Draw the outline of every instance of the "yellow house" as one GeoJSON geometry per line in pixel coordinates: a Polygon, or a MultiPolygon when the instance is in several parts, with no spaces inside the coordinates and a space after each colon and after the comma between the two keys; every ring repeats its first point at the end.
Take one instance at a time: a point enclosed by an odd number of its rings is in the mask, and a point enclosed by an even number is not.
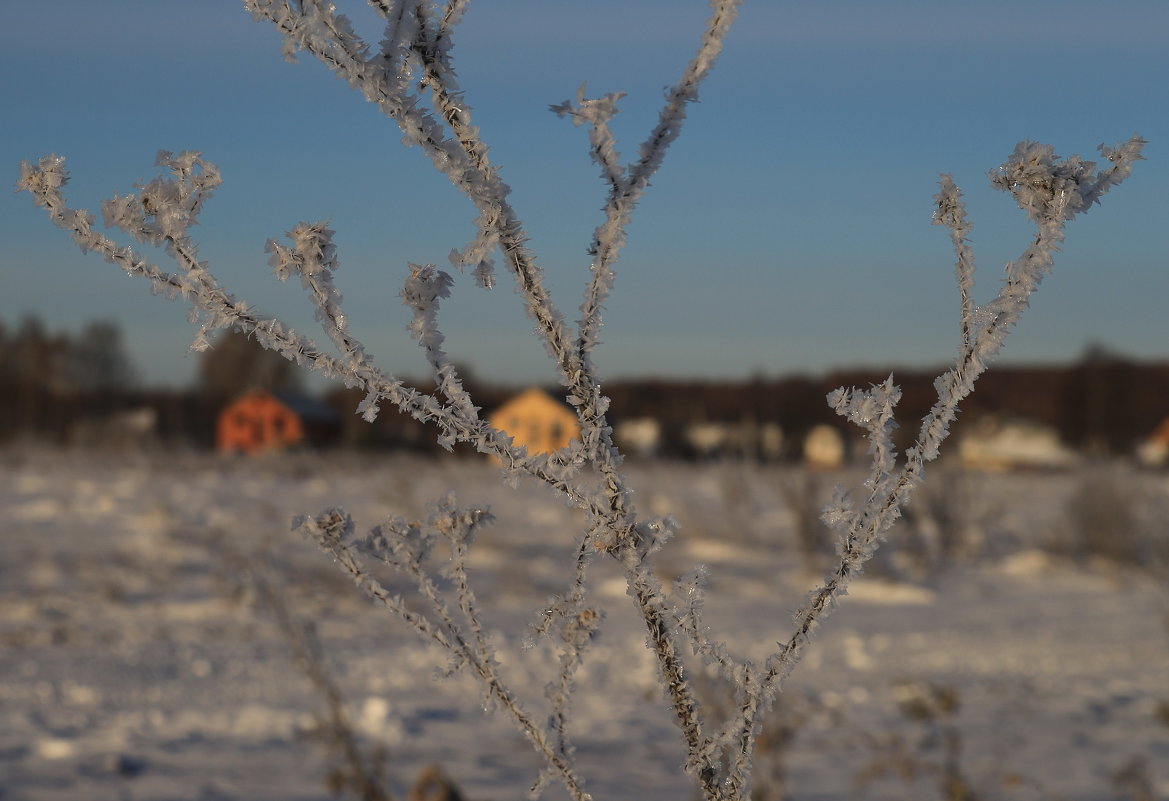
{"type": "Polygon", "coordinates": [[[538,388],[529,388],[500,407],[487,419],[490,425],[512,436],[514,445],[527,447],[529,453],[549,453],[566,447],[572,439],[579,439],[580,433],[577,418],[572,411],[538,388]]]}
{"type": "Polygon", "coordinates": [[[1149,467],[1160,467],[1165,465],[1169,459],[1169,417],[1162,421],[1148,438],[1137,447],[1137,458],[1142,464],[1149,467]]]}

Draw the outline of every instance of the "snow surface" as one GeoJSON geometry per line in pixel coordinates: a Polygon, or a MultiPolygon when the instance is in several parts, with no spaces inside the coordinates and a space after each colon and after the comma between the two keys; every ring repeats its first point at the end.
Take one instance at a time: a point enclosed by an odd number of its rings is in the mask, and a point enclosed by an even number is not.
{"type": "MultiPolygon", "coordinates": [[[[196,454],[94,454],[19,449],[0,454],[0,799],[325,799],[329,754],[306,735],[324,704],[295,666],[283,635],[247,590],[248,554],[264,554],[292,608],[316,623],[363,739],[386,745],[397,798],[424,765],[439,762],[471,799],[522,799],[540,768],[534,753],[507,721],[483,713],[480,693],[468,678],[435,679],[445,657],[370,604],[321,552],[289,531],[292,517],[343,504],[363,529],[392,514],[422,517],[426,503],[453,489],[461,502],[490,506],[497,518],[472,549],[473,581],[506,672],[529,708],[542,715],[544,685],[554,677],[554,654],[545,646],[521,653],[520,642],[548,595],[566,590],[579,515],[535,485],[503,487],[496,468],[481,461],[296,455],[247,461],[196,454]]],[[[1068,504],[1082,478],[1074,473],[966,476],[980,504],[967,550],[923,575],[896,553],[857,583],[788,683],[778,718],[791,724],[795,739],[783,749],[765,748],[756,765],[761,780],[785,764],[792,798],[938,798],[943,730],[958,735],[961,771],[982,798],[1083,800],[1122,798],[1113,777],[1127,765],[1138,765],[1158,798],[1169,798],[1169,591],[1150,577],[1098,562],[1051,555],[1068,527],[1068,504]],[[961,705],[950,719],[911,721],[905,702],[932,686],[953,689],[961,705]]],[[[635,465],[629,471],[642,509],[677,516],[684,529],[661,554],[659,573],[670,580],[701,562],[709,566],[706,621],[739,652],[759,655],[789,632],[791,614],[816,580],[804,567],[781,483],[799,477],[794,467],[635,465]]],[[[579,769],[595,799],[691,799],[695,787],[679,770],[683,752],[617,565],[597,558],[590,571],[591,588],[607,616],[601,637],[587,652],[573,711],[579,769]]],[[[1164,475],[1134,474],[1150,493],[1169,494],[1164,475]]],[[[854,476],[819,475],[824,493],[854,476]]]]}

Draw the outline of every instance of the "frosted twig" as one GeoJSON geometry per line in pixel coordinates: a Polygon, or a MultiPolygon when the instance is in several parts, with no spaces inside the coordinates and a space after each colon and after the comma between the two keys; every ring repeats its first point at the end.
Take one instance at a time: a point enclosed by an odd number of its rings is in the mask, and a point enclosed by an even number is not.
{"type": "Polygon", "coordinates": [[[611,93],[595,99],[586,99],[587,84],[582,83],[578,89],[575,102],[568,101],[550,106],[550,110],[562,117],[569,117],[575,125],[587,125],[590,145],[590,156],[601,169],[602,178],[610,185],[610,197],[615,197],[626,188],[625,167],[620,164],[615,145],[615,138],[608,123],[618,111],[617,102],[625,93],[611,93]]]}
{"type": "Polygon", "coordinates": [[[594,608],[584,608],[571,617],[565,619],[561,626],[561,637],[560,672],[556,681],[546,688],[546,694],[553,705],[549,718],[557,752],[567,761],[574,755],[567,728],[569,709],[575,675],[583,663],[584,651],[598,632],[602,614],[594,608]]]}
{"type": "Polygon", "coordinates": [[[961,358],[965,358],[973,346],[980,322],[975,319],[975,305],[971,294],[974,286],[975,261],[968,238],[971,227],[967,220],[965,207],[961,198],[961,194],[950,175],[944,173],[939,179],[940,191],[935,197],[936,207],[933,223],[947,227],[957,256],[955,270],[960,296],[960,319],[962,338],[961,358]]]}
{"type": "Polygon", "coordinates": [[[380,45],[380,66],[388,91],[397,96],[405,96],[411,75],[410,66],[413,54],[412,47],[419,33],[418,0],[398,0],[393,6],[374,4],[375,9],[379,11],[386,20],[385,33],[380,45]]]}
{"type": "Polygon", "coordinates": [[[268,262],[282,281],[291,273],[298,274],[316,310],[315,317],[331,340],[348,360],[349,370],[356,374],[377,375],[377,371],[363,344],[350,333],[347,319],[342,308],[342,297],[332,280],[332,273],[340,266],[332,239],[334,233],[325,222],[309,223],[301,222],[286,234],[292,241],[292,247],[283,246],[275,240],[269,240],[265,249],[272,254],[268,262]]]}
{"type": "Polygon", "coordinates": [[[709,799],[721,798],[719,783],[719,771],[710,749],[710,742],[703,733],[703,725],[699,710],[699,704],[692,685],[686,677],[674,624],[659,582],[642,563],[627,565],[627,579],[630,589],[645,622],[651,649],[657,657],[662,686],[670,701],[687,749],[686,771],[697,777],[705,797],[709,799]]]}
{"type": "Polygon", "coordinates": [[[409,609],[400,596],[393,595],[364,568],[348,541],[352,537],[354,529],[352,518],[341,508],[326,511],[315,517],[302,516],[293,520],[293,529],[315,542],[332,556],[343,570],[348,573],[362,591],[405,622],[419,634],[449,651],[455,651],[455,644],[450,641],[448,633],[432,623],[428,618],[409,609]]]}
{"type": "Polygon", "coordinates": [[[591,553],[595,552],[592,546],[592,538],[586,534],[578,540],[575,552],[574,567],[572,582],[567,592],[560,596],[551,596],[531,626],[525,647],[530,647],[535,644],[535,638],[550,635],[555,625],[559,622],[579,615],[583,610],[586,597],[586,576],[591,553]]]}
{"type": "MultiPolygon", "coordinates": [[[[1027,306],[1030,297],[1052,265],[1067,219],[1090,208],[1087,198],[1095,199],[1130,173],[1132,163],[1141,158],[1142,139],[1136,136],[1114,149],[1101,148],[1113,162],[1113,167],[1095,177],[1092,164],[1075,157],[1057,163],[1051,147],[1021,142],[1009,160],[990,174],[994,185],[1012,193],[1037,226],[1035,241],[1026,249],[997,296],[987,306],[993,319],[978,332],[969,348],[964,347],[955,365],[934,381],[939,398],[922,423],[916,442],[908,451],[903,466],[894,472],[889,452],[879,447],[874,453],[874,480],[870,478],[872,492],[860,511],[854,511],[842,495],[825,512],[825,520],[842,531],[840,562],[830,577],[809,595],[808,603],[796,614],[796,629],[788,641],[767,660],[763,686],[766,696],[772,698],[808,643],[812,632],[828,615],[888,531],[924,474],[925,463],[936,458],[961,401],[973,391],[974,383],[1000,349],[1005,336],[1027,306]]],[[[870,394],[867,398],[839,390],[831,394],[854,422],[885,420],[892,424],[892,407],[896,398],[888,381],[883,399],[870,394]]]]}
{"type": "MultiPolygon", "coordinates": [[[[401,293],[402,301],[413,310],[414,315],[408,329],[423,349],[439,388],[450,401],[461,418],[469,423],[478,421],[478,410],[459,379],[457,370],[442,348],[445,337],[438,328],[437,317],[440,299],[449,297],[453,280],[450,275],[429,265],[410,264],[411,272],[401,293]]],[[[440,441],[449,451],[454,439],[440,441]]]]}
{"type": "Polygon", "coordinates": [[[471,627],[477,652],[485,659],[489,658],[490,651],[483,632],[477,601],[472,589],[467,569],[467,560],[470,545],[478,528],[493,519],[488,510],[478,509],[461,510],[455,506],[454,499],[452,495],[435,506],[428,524],[445,536],[451,549],[451,556],[447,571],[455,586],[460,612],[471,627]]]}
{"type": "MultiPolygon", "coordinates": [[[[636,204],[662,160],[666,149],[679,135],[687,104],[696,100],[698,88],[718,56],[740,0],[712,0],[712,11],[695,58],[690,62],[678,83],[669,92],[657,124],[640,148],[640,160],[625,170],[626,177],[621,178],[607,125],[615,109],[616,95],[586,111],[576,111],[593,125],[594,156],[609,181],[611,190],[605,208],[605,222],[596,230],[590,252],[592,256],[591,277],[581,307],[575,348],[577,353],[570,363],[580,371],[569,375],[569,402],[577,406],[582,428],[582,436],[608,489],[613,516],[609,522],[609,533],[601,545],[611,552],[624,545],[635,528],[633,511],[626,482],[619,472],[621,460],[605,417],[609,401],[600,392],[597,370],[591,359],[601,322],[600,311],[613,285],[613,267],[624,241],[626,228],[636,204]]],[[[642,608],[648,626],[652,615],[642,608]]],[[[582,86],[578,107],[585,102],[582,86]]]]}
{"type": "MultiPolygon", "coordinates": [[[[481,224],[492,226],[504,256],[515,277],[527,313],[536,320],[540,335],[564,377],[577,371],[567,328],[544,286],[542,274],[526,244],[527,237],[515,213],[506,199],[510,191],[488,159],[488,150],[470,121],[469,108],[457,101],[461,94],[448,63],[446,33],[462,9],[451,4],[442,24],[442,36],[429,32],[432,23],[426,3],[413,5],[419,23],[413,49],[422,64],[421,84],[431,89],[434,105],[454,136],[454,141],[446,139],[440,124],[415,103],[394,98],[380,79],[354,60],[343,64],[330,57],[331,45],[327,37],[320,40],[304,38],[305,47],[345,78],[400,125],[410,143],[421,145],[435,166],[466,194],[479,210],[481,224]]],[[[283,31],[290,25],[287,15],[264,0],[249,0],[249,6],[255,6],[283,31]]],[[[481,271],[476,274],[481,283],[489,285],[491,279],[481,271]]],[[[375,7],[384,14],[392,13],[391,5],[375,7]]]]}
{"type": "MultiPolygon", "coordinates": [[[[625,232],[634,208],[661,164],[666,151],[680,133],[688,104],[697,101],[699,87],[714,66],[742,0],[711,0],[712,10],[695,56],[688,64],[678,82],[669,89],[657,123],[639,149],[639,159],[624,170],[624,179],[616,180],[611,174],[615,166],[608,166],[608,161],[616,158],[605,153],[598,159],[610,184],[610,192],[605,209],[605,220],[595,231],[589,252],[593,259],[591,280],[582,303],[577,338],[578,355],[587,372],[592,373],[590,358],[601,322],[600,311],[612,287],[614,276],[612,268],[625,242],[625,232]]],[[[594,114],[607,124],[608,116],[594,114]]],[[[605,110],[606,106],[599,106],[597,112],[605,110]]],[[[603,136],[600,145],[607,147],[603,136]]]]}
{"type": "Polygon", "coordinates": [[[720,675],[733,682],[739,680],[743,665],[732,658],[725,644],[711,639],[702,617],[705,594],[704,588],[709,570],[704,566],[699,566],[675,581],[674,586],[672,611],[679,630],[686,634],[693,652],[717,668],[720,675]]]}
{"type": "MultiPolygon", "coordinates": [[[[525,734],[535,749],[576,801],[590,801],[568,757],[549,741],[548,733],[533,721],[497,673],[494,660],[484,640],[477,619],[472,624],[474,642],[468,641],[423,565],[433,545],[434,536],[431,532],[399,519],[374,529],[367,540],[369,549],[386,563],[412,577],[420,594],[429,604],[439,623],[408,609],[400,598],[390,595],[380,583],[369,574],[348,541],[353,535],[353,520],[342,510],[333,509],[315,518],[299,517],[293,526],[322,546],[349,573],[360,588],[425,637],[437,643],[454,657],[453,668],[465,667],[473,672],[483,684],[487,697],[504,708],[525,734]]],[[[457,536],[465,536],[485,517],[472,512],[469,517],[452,523],[449,507],[437,509],[430,526],[457,536]]],[[[458,591],[468,613],[476,614],[469,590],[458,591]]]]}

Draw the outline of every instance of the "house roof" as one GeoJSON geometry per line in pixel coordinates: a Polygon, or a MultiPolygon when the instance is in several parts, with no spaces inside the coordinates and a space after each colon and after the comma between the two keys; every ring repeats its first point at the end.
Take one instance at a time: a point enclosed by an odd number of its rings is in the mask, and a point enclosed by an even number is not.
{"type": "Polygon", "coordinates": [[[304,422],[336,424],[340,422],[339,415],[334,408],[323,402],[311,397],[294,393],[278,392],[271,394],[277,399],[300,417],[304,422]]]}

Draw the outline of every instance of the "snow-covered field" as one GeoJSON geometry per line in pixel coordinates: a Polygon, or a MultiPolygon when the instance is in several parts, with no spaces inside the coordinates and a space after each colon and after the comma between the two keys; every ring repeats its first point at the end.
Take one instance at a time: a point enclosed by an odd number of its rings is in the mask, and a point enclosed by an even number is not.
{"type": "MultiPolygon", "coordinates": [[[[490,506],[498,519],[474,544],[473,579],[506,672],[533,711],[543,708],[543,687],[555,674],[550,650],[519,647],[546,596],[565,590],[578,515],[536,485],[508,489],[486,462],[300,456],[242,461],[203,455],[108,455],[14,450],[0,456],[0,800],[326,799],[331,755],[308,733],[325,704],[291,658],[287,640],[249,590],[248,575],[262,562],[294,612],[315,621],[364,742],[385,744],[397,798],[424,765],[439,762],[471,799],[521,799],[539,771],[538,759],[507,721],[484,715],[478,689],[465,677],[435,679],[446,658],[368,602],[320,551],[288,530],[291,517],[343,504],[365,528],[392,514],[422,517],[427,502],[455,489],[461,502],[490,506]]],[[[1169,591],[1148,574],[1079,556],[1071,531],[1084,521],[1082,473],[967,476],[944,483],[948,491],[977,501],[959,510],[960,543],[927,524],[901,530],[892,547],[916,540],[913,553],[888,556],[857,585],[794,674],[757,769],[764,791],[778,791],[782,772],[792,799],[943,798],[943,775],[961,776],[981,799],[1169,798],[1169,591]]],[[[788,633],[790,616],[814,582],[798,547],[796,507],[805,477],[793,468],[636,464],[631,470],[639,506],[678,517],[684,530],[662,555],[660,573],[671,579],[701,562],[710,567],[707,621],[741,653],[761,653],[788,633]]],[[[580,771],[595,799],[692,799],[694,787],[679,771],[682,751],[617,567],[598,558],[589,575],[607,622],[582,674],[573,714],[580,771]]],[[[1166,476],[1136,473],[1125,478],[1152,507],[1136,511],[1144,536],[1165,536],[1166,476]]],[[[819,475],[817,493],[851,476],[819,475]]]]}

